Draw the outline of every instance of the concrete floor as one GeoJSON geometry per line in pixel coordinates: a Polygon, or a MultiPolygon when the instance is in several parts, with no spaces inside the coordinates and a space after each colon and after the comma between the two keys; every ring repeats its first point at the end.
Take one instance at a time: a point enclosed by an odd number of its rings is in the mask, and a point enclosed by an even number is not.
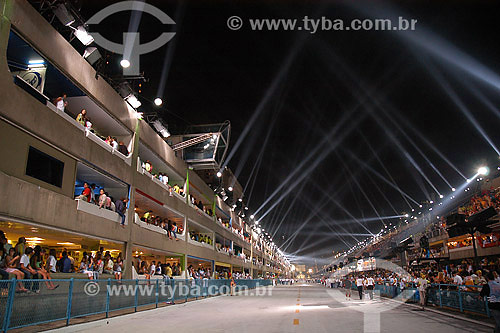
{"type": "MultiPolygon", "coordinates": [[[[441,333],[452,332],[492,332],[491,328],[427,311],[418,311],[413,307],[378,298],[374,300],[347,300],[340,290],[330,289],[316,285],[275,286],[271,291],[272,295],[260,296],[251,295],[225,296],[215,297],[157,309],[66,327],[52,332],[194,332],[198,333],[207,332],[260,332],[306,332],[310,333],[323,332],[437,332],[441,333]]],[[[261,288],[260,292],[270,292],[261,288]]]]}

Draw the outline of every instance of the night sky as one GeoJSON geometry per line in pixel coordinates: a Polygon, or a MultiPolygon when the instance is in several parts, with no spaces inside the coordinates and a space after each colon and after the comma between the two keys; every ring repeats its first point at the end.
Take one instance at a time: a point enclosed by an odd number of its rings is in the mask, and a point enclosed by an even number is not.
{"type": "MultiPolygon", "coordinates": [[[[140,86],[144,112],[155,110],[151,102],[157,95],[165,60],[170,59],[164,92],[159,92],[166,104],[158,110],[173,134],[181,134],[191,124],[215,123],[230,119],[232,126],[230,150],[255,112],[261,112],[228,166],[234,171],[241,168],[238,178],[243,187],[254,179],[249,177],[260,153],[264,149],[254,187],[248,185],[245,200],[253,213],[291,175],[281,191],[293,189],[261,222],[264,228],[272,231],[279,246],[307,221],[286,252],[306,257],[323,258],[356,242],[345,233],[367,233],[357,222],[338,224],[339,220],[368,217],[382,216],[398,215],[411,210],[400,194],[377,177],[370,168],[392,181],[419,203],[439,196],[402,152],[406,151],[440,193],[449,194],[451,189],[430,166],[429,160],[451,185],[458,187],[465,180],[429,146],[429,142],[467,177],[473,176],[478,166],[486,164],[495,171],[499,163],[497,154],[447,93],[446,88],[453,91],[494,144],[498,144],[499,103],[497,74],[500,70],[498,2],[478,1],[333,2],[297,1],[147,1],[164,11],[178,23],[174,26],[164,26],[151,16],[143,14],[139,28],[142,42],[154,39],[163,31],[175,31],[177,36],[165,46],[141,58],[141,69],[148,80],[140,86]],[[395,15],[418,19],[416,30],[397,33],[388,31],[319,31],[314,34],[304,31],[251,31],[248,18],[301,18],[306,15],[313,18],[390,18],[395,15]],[[225,23],[231,15],[239,15],[244,21],[242,30],[231,31],[225,23]],[[473,65],[474,60],[492,73],[493,81],[486,82],[473,65]],[[462,51],[468,61],[453,61],[462,51]],[[325,137],[337,126],[337,131],[325,142],[325,137]],[[416,36],[425,44],[412,43],[416,36]],[[265,147],[264,142],[269,130],[271,134],[265,147]],[[336,237],[331,230],[345,234],[336,237]],[[301,164],[312,151],[312,158],[301,164]],[[486,103],[477,97],[477,91],[486,103]]],[[[117,42],[121,42],[121,33],[128,30],[130,12],[114,15],[98,26],[90,28],[117,42]]],[[[84,1],[80,12],[87,19],[112,1],[84,1]]],[[[119,75],[119,55],[110,55],[108,66],[102,70],[109,76],[119,75]]],[[[377,233],[384,224],[379,220],[363,223],[372,232],[377,233]]],[[[277,195],[256,216],[262,215],[281,195],[277,195]]],[[[398,220],[384,220],[387,225],[398,220]]],[[[136,90],[140,81],[133,81],[136,90]]]]}

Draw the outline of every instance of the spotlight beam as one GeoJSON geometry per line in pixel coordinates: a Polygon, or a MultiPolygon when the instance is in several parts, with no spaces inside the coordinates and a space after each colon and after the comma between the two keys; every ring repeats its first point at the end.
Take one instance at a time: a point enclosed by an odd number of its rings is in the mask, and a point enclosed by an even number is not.
{"type": "MultiPolygon", "coordinates": [[[[299,164],[273,192],[256,211],[255,214],[257,214],[277,195],[281,192],[281,196],[276,200],[271,209],[278,203],[305,178],[309,175],[330,152],[337,147],[346,136],[351,132],[355,125],[359,123],[362,118],[365,116],[363,115],[358,116],[356,120],[349,124],[345,124],[351,114],[350,112],[346,112],[329,133],[299,164]],[[329,142],[330,138],[337,134],[345,126],[350,130],[345,130],[340,136],[341,139],[337,139],[337,145],[328,147],[323,147],[329,142]],[[288,189],[283,192],[282,190],[290,181],[292,184],[288,189]]],[[[263,215],[266,215],[271,211],[268,209],[263,215]]]]}
{"type": "MultiPolygon", "coordinates": [[[[166,47],[165,55],[159,83],[156,96],[163,97],[165,92],[166,83],[168,80],[169,75],[172,61],[176,50],[177,38],[173,38],[169,43],[167,49],[166,47]]],[[[182,19],[184,15],[186,4],[186,2],[180,2],[179,6],[176,10],[175,20],[176,24],[176,34],[178,35],[182,26],[182,19]]]]}
{"type": "Polygon", "coordinates": [[[465,180],[467,179],[461,171],[433,144],[417,129],[405,118],[397,112],[395,111],[390,114],[398,118],[398,122],[404,124],[408,130],[409,129],[421,140],[452,168],[465,180]]]}
{"type": "MultiPolygon", "coordinates": [[[[382,119],[374,113],[371,114],[373,118],[385,133],[391,140],[400,151],[403,155],[426,181],[439,196],[440,193],[430,180],[425,174],[421,168],[418,164],[403,146],[390,128],[386,126],[382,119]]],[[[377,106],[381,109],[383,107],[377,106]]],[[[429,200],[431,198],[426,198],[429,200]]]]}
{"type": "MultiPolygon", "coordinates": [[[[378,155],[378,154],[373,148],[369,141],[366,137],[362,132],[363,131],[358,131],[358,132],[363,139],[378,162],[393,184],[395,186],[399,188],[399,187],[389,171],[388,170],[378,155]]],[[[400,193],[401,196],[407,204],[410,209],[412,209],[412,207],[409,202],[407,198],[402,194],[400,193]]]]}
{"type": "MultiPolygon", "coordinates": [[[[315,160],[304,170],[302,168],[303,163],[296,168],[293,173],[289,175],[286,179],[261,206],[256,212],[257,214],[268,202],[274,196],[289,182],[293,179],[293,183],[288,188],[282,192],[281,196],[270,206],[266,212],[262,214],[261,218],[265,216],[284,198],[319,166],[322,161],[332,152],[333,152],[364,118],[366,114],[364,113],[357,116],[355,120],[345,126],[344,131],[337,136],[335,142],[330,144],[321,151],[315,160]],[[302,173],[296,178],[295,174],[302,170],[302,173]]],[[[331,140],[331,135],[335,133],[339,127],[344,124],[339,122],[332,132],[325,139],[327,142],[331,140]]],[[[322,144],[317,147],[323,146],[322,144]]],[[[306,163],[306,160],[302,161],[306,163]]]]}
{"type": "Polygon", "coordinates": [[[418,206],[420,204],[419,203],[406,193],[403,191],[397,186],[393,184],[377,171],[375,170],[364,162],[351,152],[347,151],[348,154],[359,163],[365,165],[367,169],[377,177],[403,195],[418,206]]]}
{"type": "MultiPolygon", "coordinates": [[[[335,59],[341,66],[337,66],[337,71],[334,71],[334,73],[337,73],[339,67],[348,77],[350,77],[353,82],[358,85],[363,94],[360,93],[360,95],[364,95],[372,99],[373,103],[377,101],[369,92],[369,90],[364,88],[366,85],[359,83],[359,79],[353,72],[349,67],[349,66],[339,59],[331,50],[329,47],[328,49],[332,55],[331,57],[335,59]]],[[[432,188],[439,194],[439,192],[436,188],[430,181],[413,159],[411,157],[409,154],[406,154],[405,157],[409,157],[412,164],[427,181],[432,188]]],[[[375,119],[384,130],[388,130],[385,125],[379,121],[375,113],[371,112],[372,117],[375,119]]],[[[394,136],[390,137],[397,146],[399,142],[394,136]]],[[[402,146],[398,146],[398,148],[402,149],[402,146]]],[[[355,90],[352,87],[351,90],[355,90]]],[[[388,134],[392,134],[389,131],[388,134]]],[[[376,103],[378,107],[378,103],[376,103]]]]}
{"type": "Polygon", "coordinates": [[[454,187],[449,183],[449,182],[435,166],[418,146],[414,141],[397,123],[389,114],[387,114],[383,108],[379,108],[384,114],[389,121],[394,125],[405,138],[413,147],[424,159],[427,163],[441,178],[448,186],[450,189],[454,187]]]}
{"type": "Polygon", "coordinates": [[[300,49],[307,39],[305,36],[300,35],[299,39],[293,46],[287,57],[276,76],[267,90],[263,98],[258,105],[256,109],[246,125],[225,161],[221,167],[220,171],[224,170],[235,154],[250,131],[250,130],[271,99],[282,82],[286,77],[290,68],[294,61],[300,49]]]}
{"type": "Polygon", "coordinates": [[[340,157],[338,153],[337,154],[337,155],[343,166],[347,171],[350,176],[351,180],[355,183],[359,190],[375,213],[377,215],[384,226],[385,227],[386,225],[379,213],[366,193],[363,188],[359,183],[345,163],[343,159],[340,157]]]}
{"type": "Polygon", "coordinates": [[[470,122],[477,131],[496,153],[500,157],[500,151],[489,137],[486,132],[482,127],[451,86],[445,79],[429,62],[425,62],[424,65],[427,66],[428,70],[439,84],[441,88],[445,91],[453,102],[458,108],[470,122]]]}

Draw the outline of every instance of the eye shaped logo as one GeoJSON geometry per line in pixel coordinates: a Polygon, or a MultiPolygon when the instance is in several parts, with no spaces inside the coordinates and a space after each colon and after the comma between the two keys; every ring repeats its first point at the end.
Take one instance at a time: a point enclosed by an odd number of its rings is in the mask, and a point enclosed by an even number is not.
{"type": "MultiPolygon", "coordinates": [[[[163,32],[156,39],[144,44],[140,44],[140,33],[136,32],[123,32],[123,43],[119,44],[108,40],[100,34],[95,32],[91,34],[96,44],[114,53],[123,54],[123,59],[128,60],[131,66],[123,69],[123,75],[139,75],[140,71],[140,55],[149,53],[161,47],[171,40],[174,36],[176,32],[163,32]]],[[[165,13],[156,7],[141,1],[125,1],[113,4],[101,10],[90,18],[86,23],[87,25],[100,24],[106,18],[113,14],[124,11],[141,11],[149,14],[155,17],[163,24],[175,24],[175,22],[165,13]]]]}

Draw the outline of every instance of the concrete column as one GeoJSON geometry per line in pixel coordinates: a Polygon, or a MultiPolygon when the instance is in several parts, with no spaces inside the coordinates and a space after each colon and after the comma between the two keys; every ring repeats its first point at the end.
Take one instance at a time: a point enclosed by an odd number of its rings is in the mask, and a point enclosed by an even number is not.
{"type": "Polygon", "coordinates": [[[128,213],[125,227],[128,231],[128,238],[125,245],[125,257],[124,261],[125,269],[123,276],[126,279],[132,279],[132,259],[133,253],[132,249],[133,245],[133,237],[132,233],[135,217],[135,186],[132,185],[135,184],[137,175],[137,162],[139,155],[139,148],[140,128],[139,124],[140,120],[138,118],[136,121],[136,127],[134,137],[133,148],[131,160],[131,166],[130,170],[131,176],[131,182],[129,194],[128,213]]]}

